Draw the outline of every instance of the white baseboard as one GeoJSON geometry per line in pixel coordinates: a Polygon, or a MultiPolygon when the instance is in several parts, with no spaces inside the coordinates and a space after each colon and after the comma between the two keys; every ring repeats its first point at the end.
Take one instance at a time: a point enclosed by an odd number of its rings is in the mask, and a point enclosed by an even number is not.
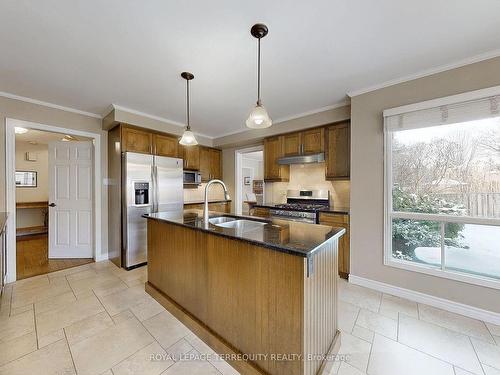
{"type": "Polygon", "coordinates": [[[419,292],[368,279],[350,274],[349,277],[349,281],[353,284],[365,287],[396,296],[435,307],[472,318],[495,324],[500,326],[500,313],[493,312],[472,306],[437,297],[419,292]]]}
{"type": "Polygon", "coordinates": [[[95,262],[98,262],[110,259],[108,257],[108,253],[106,253],[104,254],[96,255],[95,260],[95,262]]]}

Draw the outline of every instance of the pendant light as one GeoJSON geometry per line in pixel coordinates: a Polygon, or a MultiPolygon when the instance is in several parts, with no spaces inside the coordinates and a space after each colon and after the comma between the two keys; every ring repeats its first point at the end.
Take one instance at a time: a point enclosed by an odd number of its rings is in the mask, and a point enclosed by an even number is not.
{"type": "Polygon", "coordinates": [[[262,24],[255,24],[251,29],[251,35],[258,39],[258,76],[257,91],[258,97],[256,105],[251,111],[247,120],[246,121],[246,126],[250,128],[257,129],[266,128],[272,126],[272,121],[267,112],[264,106],[262,105],[260,97],[260,46],[261,38],[265,37],[268,33],[268,29],[266,25],[262,24]]]}
{"type": "Polygon", "coordinates": [[[182,72],[180,76],[186,80],[187,94],[187,126],[179,142],[182,146],[190,146],[197,145],[198,143],[193,132],[191,131],[190,124],[190,111],[189,88],[189,81],[194,79],[194,74],[187,72],[182,72]]]}

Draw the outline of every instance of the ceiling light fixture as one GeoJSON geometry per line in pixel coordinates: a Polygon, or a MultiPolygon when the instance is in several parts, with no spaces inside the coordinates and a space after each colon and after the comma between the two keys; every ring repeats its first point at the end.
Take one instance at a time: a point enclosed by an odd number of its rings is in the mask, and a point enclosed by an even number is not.
{"type": "Polygon", "coordinates": [[[79,140],[77,138],[70,135],[64,135],[64,137],[60,140],[62,141],[66,141],[64,142],[71,141],[75,141],[79,140]]]}
{"type": "Polygon", "coordinates": [[[15,130],[15,134],[24,134],[28,132],[28,129],[21,127],[15,127],[14,130],[15,130]]]}
{"type": "Polygon", "coordinates": [[[257,91],[258,97],[256,105],[251,111],[249,116],[246,122],[246,126],[250,128],[256,129],[267,128],[272,125],[272,120],[269,116],[264,106],[262,105],[260,95],[260,64],[260,46],[261,38],[265,37],[268,33],[268,29],[266,25],[258,23],[252,26],[251,31],[252,36],[258,39],[258,76],[257,91]]]}
{"type": "Polygon", "coordinates": [[[198,143],[193,132],[191,131],[190,124],[190,111],[189,88],[189,81],[194,79],[194,74],[187,72],[182,72],[180,76],[186,80],[187,94],[187,125],[185,130],[179,142],[182,145],[186,146],[190,146],[197,145],[198,143]]]}

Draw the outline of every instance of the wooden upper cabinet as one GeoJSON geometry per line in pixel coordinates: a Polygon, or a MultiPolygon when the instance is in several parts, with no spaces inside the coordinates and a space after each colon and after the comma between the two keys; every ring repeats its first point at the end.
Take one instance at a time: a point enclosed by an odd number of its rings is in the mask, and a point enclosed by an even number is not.
{"type": "Polygon", "coordinates": [[[283,137],[283,155],[286,156],[292,156],[297,155],[301,153],[301,137],[299,132],[295,133],[285,134],[283,137]]]}
{"type": "Polygon", "coordinates": [[[170,157],[178,157],[178,138],[173,136],[168,136],[164,135],[154,134],[153,136],[154,150],[154,154],[156,155],[170,157]]]}
{"type": "Polygon", "coordinates": [[[210,167],[211,179],[222,179],[222,151],[217,149],[209,149],[210,159],[210,167]]]}
{"type": "Polygon", "coordinates": [[[327,126],[326,133],[326,143],[327,147],[326,154],[326,178],[331,180],[350,179],[350,123],[348,122],[327,126]]]}
{"type": "Polygon", "coordinates": [[[267,138],[264,141],[264,181],[289,181],[289,165],[279,165],[277,161],[280,157],[284,156],[284,136],[277,136],[273,137],[267,138]]]}
{"type": "Polygon", "coordinates": [[[192,146],[182,146],[182,151],[183,149],[182,155],[184,163],[184,169],[191,170],[199,170],[200,168],[200,147],[196,145],[192,146]]]}
{"type": "Polygon", "coordinates": [[[211,157],[210,148],[201,146],[200,149],[199,156],[200,154],[199,170],[201,174],[201,176],[202,182],[206,182],[210,180],[211,170],[211,157]]]}
{"type": "Polygon", "coordinates": [[[309,130],[300,132],[296,132],[283,135],[283,156],[292,156],[324,152],[324,140],[325,128],[316,128],[309,130]]]}
{"type": "Polygon", "coordinates": [[[318,128],[309,130],[299,133],[301,134],[302,154],[310,154],[315,153],[324,152],[324,144],[325,144],[324,140],[325,128],[318,128]]]}
{"type": "Polygon", "coordinates": [[[122,151],[129,151],[141,153],[151,154],[153,150],[152,134],[146,131],[139,130],[134,128],[122,127],[122,151]]]}

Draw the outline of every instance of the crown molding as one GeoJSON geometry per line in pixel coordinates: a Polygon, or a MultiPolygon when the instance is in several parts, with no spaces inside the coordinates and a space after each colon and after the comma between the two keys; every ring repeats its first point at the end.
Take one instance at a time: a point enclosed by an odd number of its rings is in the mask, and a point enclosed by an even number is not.
{"type": "MultiPolygon", "coordinates": [[[[111,104],[108,114],[113,110],[118,110],[126,112],[151,119],[162,122],[166,123],[183,128],[186,126],[185,124],[166,118],[146,113],[122,106],[114,104],[111,104]]],[[[193,132],[194,134],[213,140],[215,137],[194,131],[193,132]]]]}
{"type": "MultiPolygon", "coordinates": [[[[293,120],[323,112],[334,109],[350,105],[350,102],[347,100],[343,100],[345,101],[338,102],[332,105],[327,106],[316,109],[285,117],[279,118],[273,121],[273,126],[284,122],[293,120]]],[[[213,137],[216,139],[245,132],[254,130],[246,127],[237,130],[221,134],[213,137]]]]}
{"type": "Polygon", "coordinates": [[[0,92],[0,97],[3,97],[16,100],[47,107],[64,111],[78,114],[99,119],[102,119],[101,115],[72,108],[59,105],[30,98],[9,93],[5,92],[0,92]]]}
{"type": "Polygon", "coordinates": [[[282,117],[277,119],[272,123],[275,124],[279,124],[284,122],[293,120],[311,115],[342,107],[350,105],[350,101],[348,100],[344,100],[331,105],[312,110],[303,112],[298,114],[290,115],[292,116],[282,117]]]}
{"type": "Polygon", "coordinates": [[[421,78],[465,66],[475,63],[498,57],[500,56],[500,49],[491,51],[477,55],[448,64],[428,69],[409,75],[404,76],[378,84],[377,84],[360,89],[349,91],[346,93],[350,98],[357,96],[391,86],[421,78]]]}

